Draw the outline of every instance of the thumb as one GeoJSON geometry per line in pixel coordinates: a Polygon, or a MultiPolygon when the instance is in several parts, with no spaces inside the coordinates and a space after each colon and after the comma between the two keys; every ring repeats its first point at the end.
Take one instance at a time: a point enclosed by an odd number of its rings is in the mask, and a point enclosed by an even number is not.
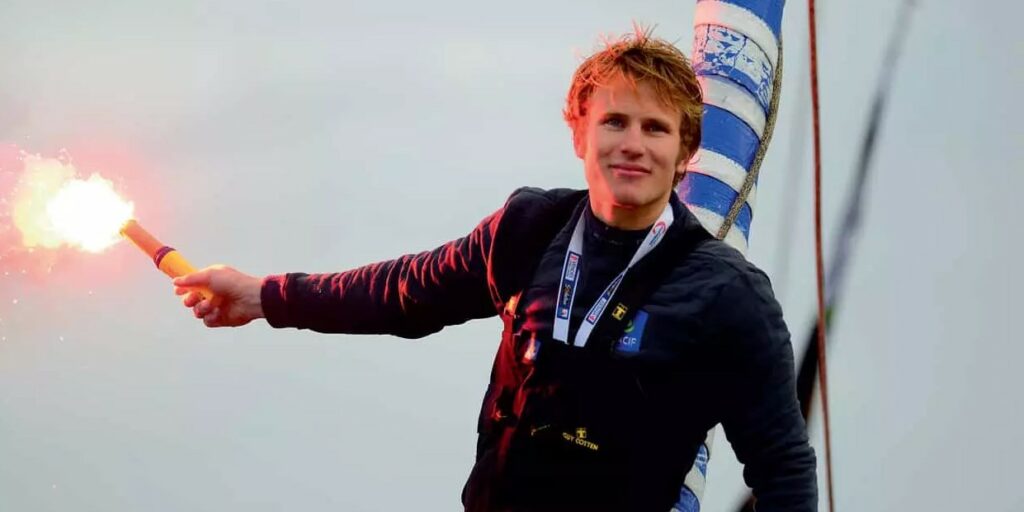
{"type": "Polygon", "coordinates": [[[201,270],[175,278],[172,282],[176,286],[185,287],[208,286],[211,281],[212,267],[208,267],[201,270]]]}

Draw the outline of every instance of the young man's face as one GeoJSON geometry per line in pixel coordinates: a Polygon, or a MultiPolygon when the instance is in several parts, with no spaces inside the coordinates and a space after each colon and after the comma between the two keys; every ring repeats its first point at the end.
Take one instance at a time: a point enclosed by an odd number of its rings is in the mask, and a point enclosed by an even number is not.
{"type": "Polygon", "coordinates": [[[673,190],[673,182],[680,154],[681,115],[678,111],[666,107],[659,102],[650,86],[640,83],[635,88],[620,78],[595,90],[587,104],[587,116],[581,120],[574,138],[576,153],[584,161],[586,178],[592,199],[612,208],[631,210],[658,207],[664,204],[673,190]]]}

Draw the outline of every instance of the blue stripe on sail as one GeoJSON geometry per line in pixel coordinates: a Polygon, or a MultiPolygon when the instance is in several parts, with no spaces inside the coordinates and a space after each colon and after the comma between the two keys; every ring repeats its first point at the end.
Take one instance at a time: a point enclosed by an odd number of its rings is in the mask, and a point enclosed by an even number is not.
{"type": "MultiPolygon", "coordinates": [[[[749,11],[758,17],[763,20],[777,38],[781,32],[781,26],[784,4],[784,0],[721,0],[721,1],[740,7],[749,11]]],[[[713,0],[698,0],[699,3],[713,0]]]]}
{"type": "Polygon", "coordinates": [[[715,152],[726,157],[742,166],[744,170],[749,171],[760,143],[759,139],[754,131],[742,120],[728,111],[712,105],[705,104],[702,125],[702,134],[701,147],[715,152]]]}
{"type": "Polygon", "coordinates": [[[702,475],[706,477],[707,470],[707,466],[709,459],[709,455],[708,450],[706,445],[702,443],[699,448],[697,455],[695,459],[695,464],[702,475]]]}
{"type": "MultiPolygon", "coordinates": [[[[697,206],[715,212],[725,219],[738,195],[729,185],[709,176],[693,172],[686,174],[680,185],[679,194],[683,202],[689,205],[697,206]]],[[[752,210],[746,201],[735,219],[735,226],[741,231],[745,238],[749,238],[749,229],[752,218],[752,210]]]]}
{"type": "Polygon", "coordinates": [[[699,76],[711,75],[724,77],[746,88],[766,112],[769,108],[772,90],[773,68],[767,56],[759,46],[744,35],[725,27],[709,25],[695,26],[693,58],[694,71],[699,76]]]}
{"type": "Polygon", "coordinates": [[[725,109],[742,119],[760,138],[764,132],[767,123],[766,114],[757,101],[745,88],[739,86],[730,80],[715,76],[698,77],[702,89],[704,103],[725,109]]]}
{"type": "Polygon", "coordinates": [[[673,507],[673,512],[700,512],[700,502],[694,493],[684,484],[680,489],[679,497],[676,503],[673,507]]]}

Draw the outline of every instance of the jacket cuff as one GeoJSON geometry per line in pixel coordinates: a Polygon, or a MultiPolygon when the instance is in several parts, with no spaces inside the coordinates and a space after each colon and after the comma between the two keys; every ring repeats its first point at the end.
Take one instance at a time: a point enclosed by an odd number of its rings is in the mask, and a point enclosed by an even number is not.
{"type": "Polygon", "coordinates": [[[290,317],[287,302],[287,293],[286,289],[288,278],[287,274],[280,275],[272,275],[264,277],[261,286],[261,305],[264,317],[269,324],[275,328],[294,327],[295,325],[290,317]]]}

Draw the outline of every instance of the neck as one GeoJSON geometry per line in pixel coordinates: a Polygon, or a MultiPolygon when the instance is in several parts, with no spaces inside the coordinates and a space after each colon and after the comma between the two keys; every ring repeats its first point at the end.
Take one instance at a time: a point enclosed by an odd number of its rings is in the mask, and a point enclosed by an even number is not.
{"type": "Polygon", "coordinates": [[[636,206],[626,206],[615,204],[610,201],[602,201],[590,195],[590,204],[595,216],[608,226],[624,230],[638,230],[648,228],[658,219],[669,200],[668,196],[661,200],[644,205],[636,206]]]}

